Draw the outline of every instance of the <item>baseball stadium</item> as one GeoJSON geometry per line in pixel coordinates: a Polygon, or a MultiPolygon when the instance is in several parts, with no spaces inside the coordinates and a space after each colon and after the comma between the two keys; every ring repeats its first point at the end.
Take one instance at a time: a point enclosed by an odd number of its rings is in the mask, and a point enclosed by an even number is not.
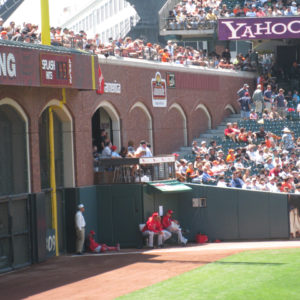
{"type": "Polygon", "coordinates": [[[29,18],[34,0],[0,0],[0,299],[229,299],[299,299],[300,238],[300,0],[137,0],[37,0],[41,23],[29,18]]]}

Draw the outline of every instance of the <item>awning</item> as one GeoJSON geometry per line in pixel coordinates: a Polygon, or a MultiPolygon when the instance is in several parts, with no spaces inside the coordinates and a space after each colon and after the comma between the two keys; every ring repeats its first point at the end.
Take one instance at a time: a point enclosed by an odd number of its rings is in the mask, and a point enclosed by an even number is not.
{"type": "Polygon", "coordinates": [[[146,183],[151,187],[153,191],[157,191],[165,193],[185,192],[193,190],[191,188],[184,184],[175,180],[169,180],[167,181],[148,182],[146,183]]]}

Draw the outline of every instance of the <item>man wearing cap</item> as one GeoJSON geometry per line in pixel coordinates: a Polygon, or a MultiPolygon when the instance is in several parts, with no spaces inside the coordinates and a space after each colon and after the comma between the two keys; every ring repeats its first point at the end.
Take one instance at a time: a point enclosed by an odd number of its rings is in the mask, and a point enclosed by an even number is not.
{"type": "Polygon", "coordinates": [[[142,231],[144,236],[148,236],[149,240],[148,243],[148,247],[153,248],[153,244],[154,236],[157,235],[158,239],[158,247],[163,247],[163,242],[169,238],[171,237],[171,233],[163,229],[158,212],[154,212],[152,215],[147,221],[142,231]]]}
{"type": "Polygon", "coordinates": [[[168,210],[166,214],[163,216],[162,223],[164,229],[171,233],[176,233],[178,236],[178,243],[184,245],[186,245],[188,240],[184,237],[182,236],[182,232],[178,221],[172,218],[173,211],[172,210],[168,210]]]}
{"type": "Polygon", "coordinates": [[[100,244],[96,242],[94,237],[95,235],[95,231],[91,230],[89,234],[87,242],[89,250],[92,252],[97,253],[103,253],[107,251],[120,251],[120,245],[118,244],[115,246],[109,246],[105,244],[100,244]]]}
{"type": "Polygon", "coordinates": [[[250,93],[249,92],[248,90],[249,86],[247,83],[246,83],[245,83],[242,88],[237,91],[237,94],[239,99],[243,97],[243,95],[244,97],[246,92],[250,93]]]}
{"type": "Polygon", "coordinates": [[[293,133],[289,130],[290,129],[286,127],[281,131],[283,132],[282,139],[283,148],[288,151],[292,151],[295,147],[293,139],[294,141],[294,139],[291,133],[293,133]]]}
{"type": "Polygon", "coordinates": [[[241,117],[244,121],[245,120],[249,119],[250,115],[251,106],[250,108],[251,103],[251,99],[249,95],[249,93],[248,91],[244,93],[244,96],[243,96],[238,100],[240,104],[241,108],[241,117]]]}
{"type": "Polygon", "coordinates": [[[83,213],[85,209],[83,204],[79,204],[78,206],[78,210],[75,215],[75,220],[76,238],[76,253],[79,255],[81,255],[83,251],[83,247],[85,238],[85,229],[86,223],[82,213],[83,213]]]}

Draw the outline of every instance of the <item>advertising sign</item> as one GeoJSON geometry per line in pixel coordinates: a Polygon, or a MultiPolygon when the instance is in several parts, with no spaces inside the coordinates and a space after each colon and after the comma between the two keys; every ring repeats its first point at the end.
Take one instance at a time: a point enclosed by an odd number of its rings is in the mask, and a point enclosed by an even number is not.
{"type": "Polygon", "coordinates": [[[46,233],[46,247],[47,257],[55,256],[56,254],[56,245],[55,234],[55,230],[53,229],[48,229],[46,233]]]}
{"type": "Polygon", "coordinates": [[[45,53],[40,53],[40,67],[41,81],[41,85],[52,86],[57,86],[68,87],[72,86],[72,57],[68,55],[60,55],[45,53]]]}
{"type": "Polygon", "coordinates": [[[166,80],[164,79],[162,79],[160,72],[156,72],[155,76],[156,77],[151,80],[152,100],[153,107],[166,107],[167,105],[167,101],[166,84],[166,80]]]}
{"type": "Polygon", "coordinates": [[[300,17],[285,17],[251,18],[246,18],[233,18],[219,19],[218,22],[219,22],[218,26],[219,30],[218,34],[219,40],[238,40],[261,39],[278,39],[295,38],[299,38],[300,30],[300,17]]]}

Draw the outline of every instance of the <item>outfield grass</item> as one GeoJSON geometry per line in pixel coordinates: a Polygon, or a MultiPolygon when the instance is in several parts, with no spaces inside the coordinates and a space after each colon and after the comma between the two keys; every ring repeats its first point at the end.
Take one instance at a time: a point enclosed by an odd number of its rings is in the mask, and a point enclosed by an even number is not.
{"type": "Polygon", "coordinates": [[[283,249],[277,250],[249,251],[230,256],[226,258],[185,273],[154,285],[123,296],[117,299],[143,300],[148,299],[158,300],[173,299],[209,299],[244,300],[244,299],[275,300],[300,300],[300,249],[283,249]]]}

